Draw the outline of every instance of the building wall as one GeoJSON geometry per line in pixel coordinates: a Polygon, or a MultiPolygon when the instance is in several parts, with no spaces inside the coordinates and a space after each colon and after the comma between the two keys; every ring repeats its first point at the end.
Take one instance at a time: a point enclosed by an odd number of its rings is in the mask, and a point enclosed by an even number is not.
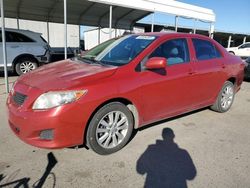
{"type": "MultiPolygon", "coordinates": [[[[49,23],[49,34],[48,36],[47,24],[46,22],[23,20],[19,19],[19,27],[20,29],[29,30],[40,33],[42,33],[43,38],[47,40],[49,43],[51,47],[64,47],[64,24],[54,23],[49,23]]],[[[68,47],[79,47],[79,26],[77,25],[72,25],[68,24],[67,27],[68,47]]],[[[17,29],[18,28],[17,19],[5,18],[6,28],[13,28],[17,29]]]]}
{"type": "MultiPolygon", "coordinates": [[[[104,42],[108,40],[109,40],[109,28],[104,28],[100,29],[97,28],[87,31],[84,32],[84,36],[85,50],[88,50],[92,48],[100,43],[104,42]]],[[[120,36],[124,34],[125,30],[119,29],[112,29],[112,38],[120,36]]]]}

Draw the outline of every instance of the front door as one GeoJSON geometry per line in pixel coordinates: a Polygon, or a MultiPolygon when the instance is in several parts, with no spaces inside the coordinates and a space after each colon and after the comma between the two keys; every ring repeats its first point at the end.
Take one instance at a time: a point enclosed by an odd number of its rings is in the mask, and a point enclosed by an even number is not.
{"type": "MultiPolygon", "coordinates": [[[[163,57],[167,59],[167,66],[165,69],[157,70],[144,70],[138,74],[140,74],[140,80],[142,84],[141,90],[143,106],[144,122],[149,122],[174,115],[178,114],[178,112],[186,110],[192,106],[194,101],[191,97],[194,90],[194,83],[192,82],[193,76],[193,69],[191,61],[190,63],[190,58],[187,40],[182,38],[174,38],[176,39],[171,39],[164,42],[155,49],[152,54],[146,58],[157,57],[163,57]]],[[[146,63],[146,60],[142,61],[146,63]]]]}

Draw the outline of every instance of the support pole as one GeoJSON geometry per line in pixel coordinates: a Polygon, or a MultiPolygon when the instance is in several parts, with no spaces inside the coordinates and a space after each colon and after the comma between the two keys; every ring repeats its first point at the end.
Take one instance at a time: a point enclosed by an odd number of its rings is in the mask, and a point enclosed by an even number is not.
{"type": "Polygon", "coordinates": [[[211,21],[210,25],[209,34],[210,38],[213,38],[214,36],[214,25],[211,21]]]}
{"type": "Polygon", "coordinates": [[[194,19],[194,22],[193,33],[196,34],[196,31],[197,19],[194,19]]]}
{"type": "Polygon", "coordinates": [[[79,25],[79,36],[78,41],[79,39],[79,45],[78,46],[80,50],[81,38],[81,25],[79,25]]]}
{"type": "Polygon", "coordinates": [[[231,40],[232,36],[230,34],[228,41],[227,49],[228,48],[230,48],[231,42],[231,40]]]}
{"type": "Polygon", "coordinates": [[[180,17],[176,16],[175,17],[175,32],[178,32],[178,18],[180,17]]]}
{"type": "Polygon", "coordinates": [[[20,22],[18,17],[17,19],[17,28],[19,31],[20,27],[20,22]]]}
{"type": "Polygon", "coordinates": [[[101,32],[101,27],[99,25],[98,30],[98,44],[102,43],[101,42],[100,40],[101,36],[100,38],[101,32]]]}
{"type": "Polygon", "coordinates": [[[246,35],[243,39],[243,44],[246,43],[246,35]]]}
{"type": "Polygon", "coordinates": [[[64,54],[66,60],[67,58],[67,0],[64,0],[64,40],[65,38],[64,47],[64,54]]]}
{"type": "Polygon", "coordinates": [[[9,84],[8,77],[7,62],[6,44],[5,35],[5,26],[4,11],[4,7],[3,0],[0,0],[1,12],[2,29],[2,38],[3,54],[4,70],[5,81],[6,93],[9,93],[9,84]]]}
{"type": "Polygon", "coordinates": [[[49,22],[47,20],[47,41],[50,46],[50,37],[49,26],[49,22]]]}
{"type": "Polygon", "coordinates": [[[155,12],[152,13],[151,27],[151,32],[154,32],[154,28],[155,16],[155,12]]]}
{"type": "Polygon", "coordinates": [[[112,6],[110,6],[110,10],[109,21],[109,39],[113,38],[112,37],[112,6]]]}

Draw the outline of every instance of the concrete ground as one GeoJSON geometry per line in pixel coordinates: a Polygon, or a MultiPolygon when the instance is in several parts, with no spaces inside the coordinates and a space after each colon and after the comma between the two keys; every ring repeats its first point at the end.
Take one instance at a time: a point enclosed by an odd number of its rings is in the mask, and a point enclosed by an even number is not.
{"type": "MultiPolygon", "coordinates": [[[[202,187],[211,188],[235,188],[237,187],[246,188],[250,187],[250,87],[250,83],[244,82],[240,91],[236,96],[233,106],[229,112],[222,114],[216,113],[207,109],[203,110],[180,117],[158,123],[145,129],[139,131],[126,147],[114,154],[107,156],[101,156],[94,153],[93,151],[82,148],[77,150],[69,148],[58,150],[51,150],[39,149],[28,145],[19,140],[11,131],[7,122],[5,102],[7,96],[4,92],[4,78],[0,76],[0,125],[0,187],[57,187],[61,188],[76,187],[118,187],[122,188],[137,187],[181,187],[198,188],[202,187]],[[162,134],[165,136],[163,141],[162,134]]],[[[10,82],[17,78],[12,76],[10,82]]]]}

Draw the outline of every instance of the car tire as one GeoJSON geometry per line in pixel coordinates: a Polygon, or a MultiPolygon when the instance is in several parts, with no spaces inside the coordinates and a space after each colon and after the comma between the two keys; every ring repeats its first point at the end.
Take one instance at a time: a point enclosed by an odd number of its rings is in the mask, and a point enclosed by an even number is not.
{"type": "Polygon", "coordinates": [[[235,88],[233,83],[229,81],[226,81],[223,86],[217,98],[215,103],[211,106],[211,109],[217,112],[223,113],[229,110],[232,105],[233,101],[234,101],[235,93],[235,88]]]}
{"type": "Polygon", "coordinates": [[[101,155],[107,155],[115,152],[119,150],[125,146],[129,140],[131,136],[133,129],[134,121],[133,116],[130,110],[123,104],[119,102],[113,102],[104,106],[97,111],[91,120],[87,132],[87,144],[92,150],[101,155]]]}
{"type": "Polygon", "coordinates": [[[38,65],[35,59],[30,57],[23,57],[19,59],[18,59],[16,64],[15,66],[15,70],[18,75],[21,75],[36,69],[38,66],[38,65]]]}

